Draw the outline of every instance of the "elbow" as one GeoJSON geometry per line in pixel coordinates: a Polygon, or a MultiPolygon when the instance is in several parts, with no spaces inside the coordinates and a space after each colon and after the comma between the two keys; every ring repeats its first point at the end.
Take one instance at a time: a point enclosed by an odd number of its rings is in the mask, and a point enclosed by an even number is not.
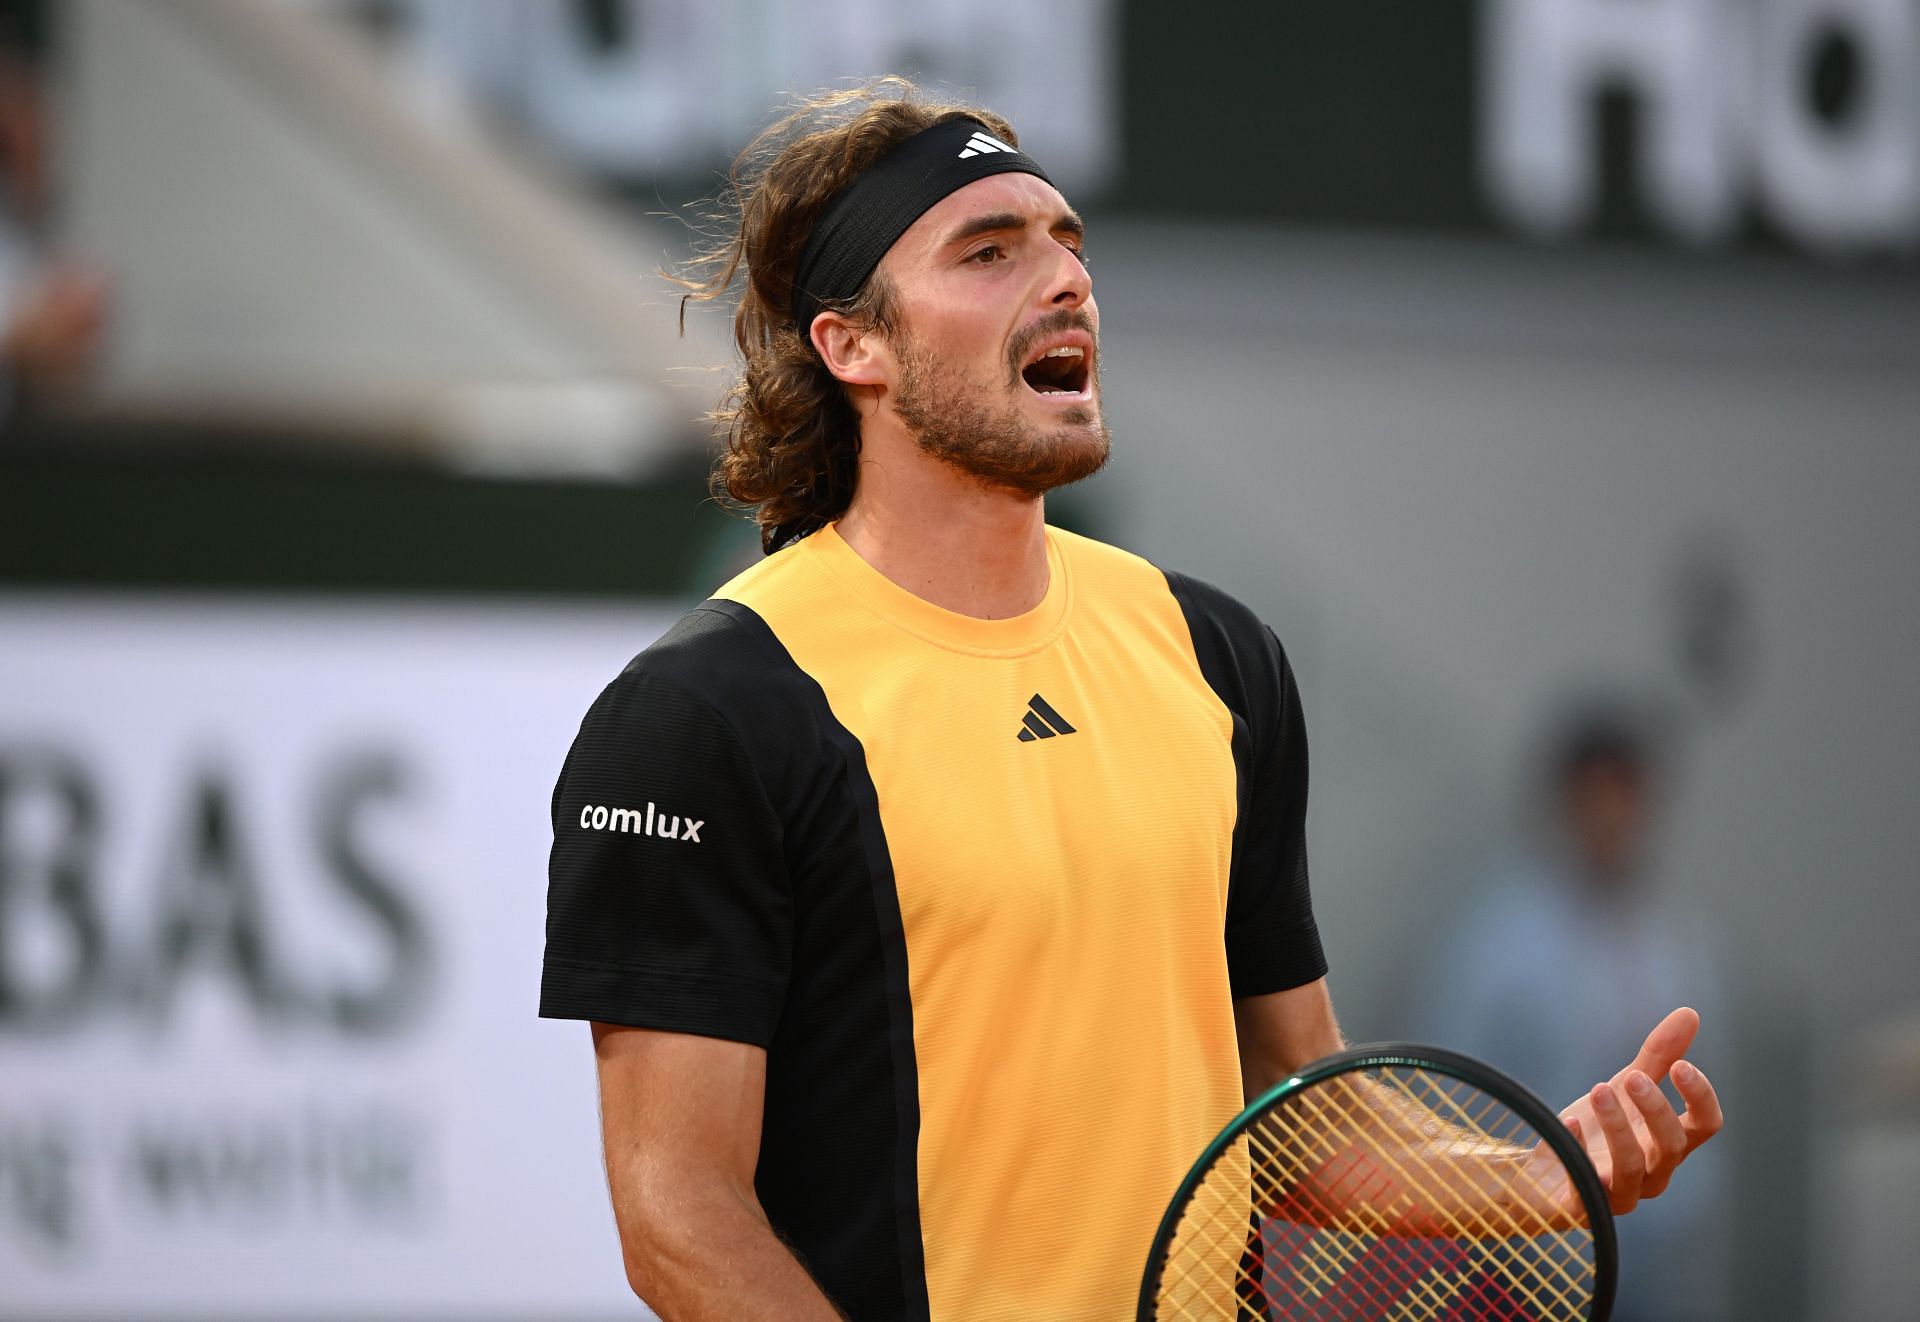
{"type": "Polygon", "coordinates": [[[631,1291],[662,1317],[712,1273],[715,1249],[738,1236],[739,1200],[721,1187],[702,1181],[687,1185],[655,1181],[649,1197],[626,1207],[618,1218],[624,1271],[631,1291]]]}
{"type": "Polygon", "coordinates": [[[685,1270],[685,1264],[678,1263],[675,1256],[651,1246],[623,1246],[623,1263],[627,1283],[633,1295],[657,1317],[673,1316],[673,1305],[679,1296],[678,1285],[685,1270]]]}
{"type": "Polygon", "coordinates": [[[625,1275],[630,1290],[641,1303],[657,1314],[659,1309],[654,1308],[654,1301],[659,1298],[657,1281],[646,1265],[630,1255],[625,1255],[625,1275]]]}
{"type": "Polygon", "coordinates": [[[672,1218],[658,1215],[642,1215],[623,1218],[621,1238],[622,1258],[627,1283],[633,1294],[658,1313],[657,1305],[671,1289],[677,1267],[684,1264],[689,1246],[676,1244],[672,1218]]]}

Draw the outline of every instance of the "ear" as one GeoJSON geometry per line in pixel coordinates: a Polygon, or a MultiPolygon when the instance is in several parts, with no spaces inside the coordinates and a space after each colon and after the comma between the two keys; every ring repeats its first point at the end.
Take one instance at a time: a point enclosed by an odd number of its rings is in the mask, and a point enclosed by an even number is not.
{"type": "Polygon", "coordinates": [[[811,341],[832,375],[846,385],[875,386],[887,384],[894,363],[884,337],[870,328],[860,327],[836,311],[822,311],[815,318],[810,329],[811,341]]]}

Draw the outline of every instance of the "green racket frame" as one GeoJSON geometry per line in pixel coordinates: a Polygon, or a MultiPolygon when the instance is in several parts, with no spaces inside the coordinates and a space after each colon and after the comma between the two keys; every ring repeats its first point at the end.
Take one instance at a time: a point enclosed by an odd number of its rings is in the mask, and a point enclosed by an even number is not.
{"type": "Polygon", "coordinates": [[[1181,1183],[1164,1214],[1150,1248],[1139,1296],[1136,1322],[1158,1322],[1157,1297],[1166,1262],[1185,1207],[1222,1152],[1284,1099],[1336,1075],[1385,1066],[1421,1069],[1450,1077],[1486,1092],[1533,1128],[1560,1158],[1588,1214],[1593,1240],[1595,1280],[1590,1322],[1608,1322],[1614,1302],[1618,1267],[1617,1243],[1607,1193],[1583,1147],[1549,1106],[1524,1085],[1481,1061],[1453,1051],[1417,1043],[1379,1043],[1353,1047],[1315,1061],[1253,1101],[1208,1145],[1181,1183]]]}

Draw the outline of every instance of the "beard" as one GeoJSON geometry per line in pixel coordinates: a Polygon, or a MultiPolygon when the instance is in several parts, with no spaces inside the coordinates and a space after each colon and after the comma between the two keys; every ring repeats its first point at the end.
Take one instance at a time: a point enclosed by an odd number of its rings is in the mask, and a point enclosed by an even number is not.
{"type": "Polygon", "coordinates": [[[1110,455],[1110,430],[1098,412],[1097,349],[1087,367],[1095,404],[1062,410],[1053,426],[1039,425],[1021,413],[1015,391],[1028,389],[1019,370],[1026,350],[1041,336],[1074,327],[1093,333],[1092,320],[1080,311],[1061,309],[1029,327],[1010,344],[1008,386],[995,407],[996,390],[979,385],[948,369],[902,334],[896,344],[900,371],[894,397],[894,409],[923,452],[988,486],[1034,497],[1093,475],[1103,467],[1110,455]]]}

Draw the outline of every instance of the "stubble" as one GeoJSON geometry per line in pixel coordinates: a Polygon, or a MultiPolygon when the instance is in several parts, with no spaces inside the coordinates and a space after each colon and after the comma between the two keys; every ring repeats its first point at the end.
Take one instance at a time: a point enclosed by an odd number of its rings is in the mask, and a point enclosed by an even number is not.
{"type": "MultiPolygon", "coordinates": [[[[899,375],[893,407],[923,452],[989,486],[1033,497],[1094,475],[1105,465],[1111,450],[1110,429],[1093,405],[1061,410],[1056,426],[1038,425],[1019,411],[1017,391],[1028,389],[1020,375],[1020,361],[1039,337],[1075,327],[1093,332],[1092,320],[1079,310],[1061,309],[1029,327],[1009,347],[1008,387],[997,407],[980,398],[985,393],[948,371],[903,335],[898,342],[899,375]]],[[[1089,362],[1089,384],[1097,384],[1097,354],[1089,362]]]]}

